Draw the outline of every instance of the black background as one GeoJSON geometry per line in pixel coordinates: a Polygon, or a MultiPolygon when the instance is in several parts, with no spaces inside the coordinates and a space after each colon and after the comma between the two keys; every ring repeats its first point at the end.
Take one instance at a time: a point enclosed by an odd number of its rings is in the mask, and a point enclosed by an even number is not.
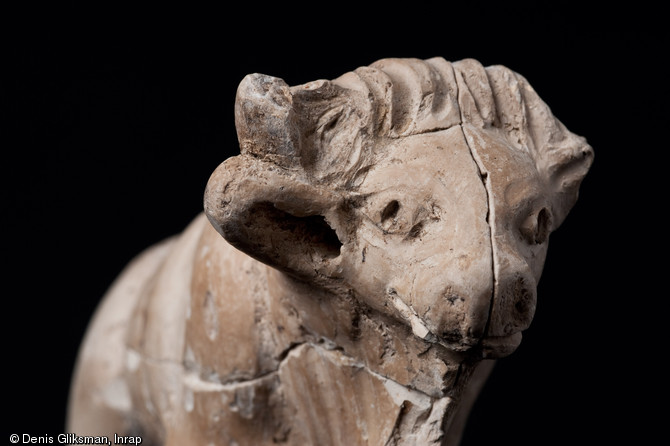
{"type": "Polygon", "coordinates": [[[463,445],[497,441],[519,445],[627,442],[639,444],[658,427],[652,414],[667,414],[662,361],[667,343],[665,306],[668,296],[665,268],[665,178],[667,74],[667,33],[654,26],[655,11],[596,14],[579,9],[459,8],[453,6],[385,5],[376,17],[352,5],[333,4],[324,8],[252,4],[236,9],[195,6],[93,7],[69,3],[67,9],[7,12],[1,69],[2,178],[3,340],[5,347],[3,366],[7,434],[55,435],[64,431],[65,408],[75,356],[87,324],[102,295],[126,263],[144,248],[182,230],[202,208],[202,194],[209,175],[220,162],[238,152],[233,116],[234,93],[244,74],[259,72],[283,78],[290,85],[331,78],[384,57],[442,57],[452,61],[472,57],[487,65],[502,64],[524,75],[557,116],[572,132],[585,136],[595,149],[595,163],[583,183],[578,203],[561,228],[552,235],[535,319],[516,353],[500,361],[473,412],[463,445]]]}

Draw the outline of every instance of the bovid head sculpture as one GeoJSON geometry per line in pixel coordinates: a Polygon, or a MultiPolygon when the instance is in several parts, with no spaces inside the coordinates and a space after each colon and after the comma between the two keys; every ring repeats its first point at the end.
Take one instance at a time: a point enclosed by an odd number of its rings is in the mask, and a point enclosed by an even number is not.
{"type": "Polygon", "coordinates": [[[224,162],[211,178],[206,194],[206,213],[213,226],[234,246],[263,262],[304,281],[353,297],[373,311],[405,323],[415,336],[454,352],[463,352],[478,358],[500,357],[512,353],[521,341],[521,332],[530,325],[536,306],[536,288],[544,263],[550,233],[559,226],[577,199],[578,188],[593,159],[589,144],[563,127],[523,77],[500,65],[486,68],[473,60],[450,63],[442,59],[385,59],[330,81],[318,81],[290,88],[280,79],[263,75],[248,75],[239,87],[235,115],[242,155],[224,162]]]}
{"type": "Polygon", "coordinates": [[[385,59],[338,77],[291,87],[279,78],[258,74],[247,75],[238,88],[234,114],[241,154],[225,160],[212,174],[205,192],[205,211],[180,236],[151,249],[133,261],[111,289],[91,325],[78,360],[69,409],[69,430],[90,435],[135,434],[146,444],[457,445],[470,409],[493,360],[513,353],[534,316],[539,281],[551,232],[561,224],[577,198],[579,186],[594,157],[586,141],[566,130],[522,76],[502,66],[484,67],[473,59],[456,62],[435,59],[385,59]]]}

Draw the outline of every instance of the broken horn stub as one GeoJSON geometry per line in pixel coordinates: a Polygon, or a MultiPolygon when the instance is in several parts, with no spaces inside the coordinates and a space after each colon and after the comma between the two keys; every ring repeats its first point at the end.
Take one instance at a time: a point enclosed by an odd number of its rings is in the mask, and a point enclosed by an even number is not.
{"type": "Polygon", "coordinates": [[[297,153],[298,130],[294,120],[293,99],[289,86],[282,79],[258,73],[245,76],[238,87],[235,104],[235,122],[240,149],[242,154],[247,154],[264,159],[268,159],[280,165],[287,166],[294,164],[297,153]]]}

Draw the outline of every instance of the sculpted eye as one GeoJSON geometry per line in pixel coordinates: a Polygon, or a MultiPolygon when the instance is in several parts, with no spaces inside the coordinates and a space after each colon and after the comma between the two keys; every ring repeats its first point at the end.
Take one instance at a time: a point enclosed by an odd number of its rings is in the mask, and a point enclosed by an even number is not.
{"type": "Polygon", "coordinates": [[[400,207],[398,200],[393,200],[388,203],[381,213],[381,224],[388,220],[394,218],[397,214],[400,207]]]}
{"type": "Polygon", "coordinates": [[[396,200],[392,200],[387,204],[381,212],[380,222],[383,228],[387,229],[393,224],[396,217],[400,208],[400,203],[396,200]]]}
{"type": "Polygon", "coordinates": [[[530,215],[521,223],[520,232],[529,244],[541,244],[547,241],[550,232],[551,224],[551,220],[552,220],[550,211],[546,208],[542,208],[539,212],[530,215]]]}
{"type": "Polygon", "coordinates": [[[412,227],[405,238],[407,240],[415,239],[420,237],[423,231],[423,226],[424,226],[423,222],[420,222],[416,224],[412,226],[412,227]]]}

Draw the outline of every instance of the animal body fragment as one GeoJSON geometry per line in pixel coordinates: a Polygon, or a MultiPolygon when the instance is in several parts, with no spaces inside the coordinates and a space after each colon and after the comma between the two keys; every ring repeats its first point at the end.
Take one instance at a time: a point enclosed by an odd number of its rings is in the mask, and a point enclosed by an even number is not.
{"type": "Polygon", "coordinates": [[[457,444],[469,410],[494,359],[513,353],[533,318],[537,290],[550,233],[559,226],[577,199],[578,188],[594,157],[586,141],[565,129],[522,76],[502,66],[484,67],[473,59],[456,62],[437,59],[384,59],[339,77],[291,87],[279,78],[252,73],[240,83],[234,109],[241,154],[224,161],[211,176],[205,194],[205,211],[181,235],[147,250],[131,263],[115,283],[96,314],[80,352],[70,400],[68,429],[80,435],[142,434],[144,444],[253,445],[372,445],[457,444]]]}

